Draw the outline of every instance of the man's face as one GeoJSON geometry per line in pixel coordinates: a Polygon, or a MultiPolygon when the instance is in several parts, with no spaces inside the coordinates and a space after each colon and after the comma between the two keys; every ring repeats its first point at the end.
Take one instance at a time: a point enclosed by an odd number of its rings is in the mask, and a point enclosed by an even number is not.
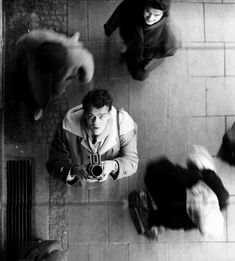
{"type": "Polygon", "coordinates": [[[146,7],[144,10],[144,18],[147,25],[152,25],[158,22],[162,17],[164,13],[162,10],[151,8],[153,7],[146,7]]]}
{"type": "Polygon", "coordinates": [[[86,117],[87,124],[93,135],[100,135],[104,130],[110,117],[109,109],[107,105],[104,106],[100,108],[91,107],[91,109],[87,114],[85,117],[86,117]]]}

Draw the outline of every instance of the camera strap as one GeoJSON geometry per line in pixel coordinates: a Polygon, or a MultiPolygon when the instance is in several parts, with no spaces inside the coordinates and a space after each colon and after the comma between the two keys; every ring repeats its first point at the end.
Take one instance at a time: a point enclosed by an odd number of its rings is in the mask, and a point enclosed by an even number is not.
{"type": "Polygon", "coordinates": [[[120,128],[119,115],[120,112],[118,108],[117,110],[117,114],[116,112],[117,120],[116,118],[117,122],[117,133],[118,135],[117,134],[118,138],[118,143],[120,143],[120,128]]]}

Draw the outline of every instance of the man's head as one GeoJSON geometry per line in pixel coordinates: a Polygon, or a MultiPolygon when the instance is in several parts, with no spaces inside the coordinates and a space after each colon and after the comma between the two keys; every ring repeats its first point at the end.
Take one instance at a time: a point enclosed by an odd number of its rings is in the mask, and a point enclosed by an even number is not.
{"type": "Polygon", "coordinates": [[[82,102],[84,113],[85,119],[88,126],[91,131],[94,135],[100,135],[104,130],[110,117],[110,113],[112,106],[113,100],[107,90],[100,89],[96,89],[89,92],[84,98],[82,102]]]}
{"type": "Polygon", "coordinates": [[[148,25],[152,25],[160,21],[163,16],[166,15],[167,15],[170,5],[170,1],[162,0],[147,0],[145,1],[144,10],[144,15],[145,23],[148,25]]]}
{"type": "Polygon", "coordinates": [[[45,73],[53,73],[59,70],[65,65],[67,57],[67,51],[65,47],[62,44],[54,42],[42,42],[35,51],[35,55],[36,65],[40,71],[44,72],[45,73]]]}

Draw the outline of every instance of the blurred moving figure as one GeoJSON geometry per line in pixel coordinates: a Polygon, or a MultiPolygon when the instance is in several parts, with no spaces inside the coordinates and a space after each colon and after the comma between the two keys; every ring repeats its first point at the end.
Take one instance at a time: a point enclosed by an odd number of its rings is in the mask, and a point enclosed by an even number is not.
{"type": "Polygon", "coordinates": [[[33,116],[34,120],[39,120],[42,116],[43,112],[50,101],[65,91],[67,86],[76,78],[83,83],[88,83],[92,79],[94,72],[94,63],[93,56],[83,45],[79,40],[79,33],[75,34],[70,38],[63,34],[60,34],[52,30],[48,30],[38,29],[39,30],[34,30],[21,36],[16,43],[17,49],[17,57],[16,68],[17,76],[20,82],[22,89],[26,87],[28,96],[29,93],[29,99],[33,108],[33,116]]]}
{"type": "Polygon", "coordinates": [[[179,45],[169,19],[170,0],[124,0],[116,9],[104,26],[105,34],[109,37],[119,26],[120,34],[124,44],[121,50],[121,57],[126,61],[128,69],[134,79],[142,81],[148,77],[150,71],[156,68],[159,64],[163,62],[162,58],[174,55],[179,45]]]}
{"type": "Polygon", "coordinates": [[[63,251],[60,250],[61,248],[58,241],[54,240],[46,240],[36,243],[32,243],[32,245],[29,249],[28,253],[25,258],[18,260],[21,261],[65,261],[67,260],[63,251]]]}
{"type": "Polygon", "coordinates": [[[228,202],[229,194],[223,185],[222,181],[216,173],[214,163],[212,158],[204,148],[200,146],[195,146],[193,151],[189,156],[187,164],[187,169],[172,163],[165,157],[148,165],[145,177],[145,183],[148,191],[132,191],[129,195],[129,201],[130,213],[133,219],[135,225],[139,233],[143,233],[152,238],[157,238],[161,227],[176,229],[183,229],[188,230],[194,228],[198,228],[203,235],[214,237],[222,236],[224,227],[224,220],[221,211],[227,206],[228,202]]]}

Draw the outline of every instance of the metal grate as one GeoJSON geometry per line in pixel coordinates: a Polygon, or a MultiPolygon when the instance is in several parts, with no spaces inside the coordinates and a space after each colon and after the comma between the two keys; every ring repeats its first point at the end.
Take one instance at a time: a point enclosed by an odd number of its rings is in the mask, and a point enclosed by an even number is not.
{"type": "Polygon", "coordinates": [[[7,163],[7,256],[7,260],[12,260],[10,261],[18,260],[21,251],[25,242],[31,240],[31,220],[32,198],[32,160],[8,160],[7,163]]]}

